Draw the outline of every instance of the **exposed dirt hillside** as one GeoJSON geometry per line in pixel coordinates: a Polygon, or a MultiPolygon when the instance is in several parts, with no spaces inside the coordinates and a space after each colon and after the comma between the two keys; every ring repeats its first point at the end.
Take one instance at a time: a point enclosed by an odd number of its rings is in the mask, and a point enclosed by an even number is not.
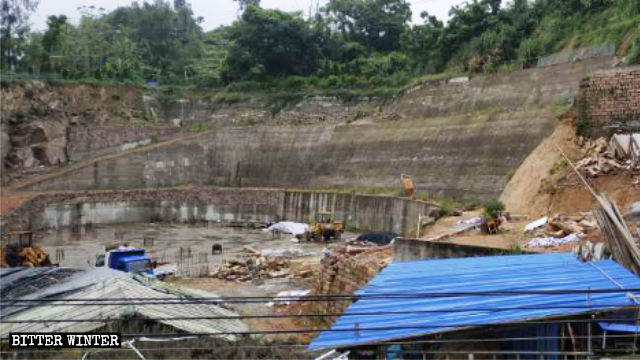
{"type": "MultiPolygon", "coordinates": [[[[520,213],[535,217],[553,214],[573,214],[591,210],[597,207],[595,200],[584,185],[563,159],[556,146],[560,147],[568,156],[574,162],[580,159],[580,149],[575,131],[573,113],[569,112],[560,118],[553,133],[544,140],[540,144],[524,161],[507,184],[501,196],[501,200],[505,203],[507,210],[513,213],[520,213]]],[[[624,213],[632,203],[640,200],[640,186],[637,174],[627,171],[619,171],[588,179],[589,184],[598,192],[602,192],[617,202],[624,213]]]]}
{"type": "Polygon", "coordinates": [[[500,199],[505,203],[507,211],[535,216],[548,213],[550,194],[544,190],[553,180],[552,170],[562,158],[555,145],[560,146],[566,154],[576,152],[575,139],[575,131],[572,124],[572,116],[563,116],[558,122],[552,134],[541,142],[516,171],[507,184],[500,199]]]}

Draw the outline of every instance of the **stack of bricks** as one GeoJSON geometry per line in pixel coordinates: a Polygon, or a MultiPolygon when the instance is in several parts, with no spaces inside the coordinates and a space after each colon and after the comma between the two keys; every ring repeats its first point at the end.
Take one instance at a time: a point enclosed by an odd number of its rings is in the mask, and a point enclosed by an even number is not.
{"type": "Polygon", "coordinates": [[[597,73],[583,80],[576,99],[576,103],[579,120],[587,126],[586,130],[591,137],[609,136],[618,130],[625,131],[640,131],[640,70],[633,71],[597,73]]]}
{"type": "MultiPolygon", "coordinates": [[[[339,245],[331,248],[321,263],[322,267],[316,284],[311,295],[350,295],[363,286],[391,261],[391,246],[369,247],[339,245]]],[[[340,314],[349,306],[351,300],[330,300],[326,301],[313,302],[314,311],[321,313],[340,314]]],[[[334,318],[325,318],[325,323],[331,323],[334,318]]]]}

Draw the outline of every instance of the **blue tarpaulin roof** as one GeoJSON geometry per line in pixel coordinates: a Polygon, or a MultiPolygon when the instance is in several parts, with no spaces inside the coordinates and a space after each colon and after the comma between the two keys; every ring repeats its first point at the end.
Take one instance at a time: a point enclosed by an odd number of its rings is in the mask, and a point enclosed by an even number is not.
{"type": "Polygon", "coordinates": [[[324,331],[309,344],[309,349],[335,348],[366,344],[438,333],[458,329],[462,326],[474,326],[514,322],[578,314],[591,311],[637,305],[626,292],[595,293],[527,294],[432,296],[385,298],[383,294],[450,293],[513,291],[532,292],[566,290],[588,291],[595,290],[640,289],[640,278],[613,261],[581,262],[568,253],[547,254],[502,256],[397,262],[391,263],[357,293],[361,298],[349,306],[328,331],[324,331]]]}

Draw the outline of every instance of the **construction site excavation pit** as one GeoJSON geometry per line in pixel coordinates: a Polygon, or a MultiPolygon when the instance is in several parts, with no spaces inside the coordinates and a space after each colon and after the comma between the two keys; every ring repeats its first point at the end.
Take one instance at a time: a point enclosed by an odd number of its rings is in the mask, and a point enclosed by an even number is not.
{"type": "Polygon", "coordinates": [[[320,261],[323,251],[332,242],[313,242],[304,240],[300,241],[291,234],[273,234],[268,230],[260,228],[235,227],[216,224],[195,225],[163,223],[132,223],[122,224],[96,225],[47,230],[34,237],[34,245],[39,246],[50,255],[51,261],[65,267],[85,268],[94,267],[99,256],[114,247],[125,246],[143,248],[152,261],[176,265],[175,278],[193,278],[215,276],[216,269],[227,264],[246,263],[248,258],[269,259],[268,265],[275,261],[281,261],[280,265],[273,268],[264,268],[262,274],[258,273],[246,275],[230,276],[225,280],[250,283],[256,285],[263,285],[286,289],[297,286],[299,281],[312,276],[312,270],[320,261]],[[302,271],[303,276],[295,276],[296,269],[302,271]]]}

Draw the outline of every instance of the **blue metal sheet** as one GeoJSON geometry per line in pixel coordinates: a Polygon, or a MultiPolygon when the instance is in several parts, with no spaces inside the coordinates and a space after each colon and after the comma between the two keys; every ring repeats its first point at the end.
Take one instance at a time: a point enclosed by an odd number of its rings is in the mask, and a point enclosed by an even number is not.
{"type": "MultiPolygon", "coordinates": [[[[324,331],[309,344],[310,349],[345,347],[425,335],[459,329],[460,325],[496,324],[578,314],[586,312],[635,305],[624,292],[590,294],[537,294],[471,295],[451,297],[389,298],[362,298],[351,305],[331,327],[332,331],[324,331]],[[474,309],[500,308],[499,311],[479,311],[474,309]],[[384,312],[405,312],[392,314],[384,312]]],[[[556,254],[523,255],[462,258],[391,263],[357,293],[362,295],[381,294],[441,293],[503,291],[594,290],[618,289],[620,285],[625,289],[640,289],[640,279],[623,267],[611,260],[587,263],[578,261],[570,254],[556,254]]]]}
{"type": "Polygon", "coordinates": [[[631,333],[640,333],[640,326],[631,324],[610,323],[606,322],[600,322],[599,324],[602,329],[606,331],[620,332],[631,333]]]}

